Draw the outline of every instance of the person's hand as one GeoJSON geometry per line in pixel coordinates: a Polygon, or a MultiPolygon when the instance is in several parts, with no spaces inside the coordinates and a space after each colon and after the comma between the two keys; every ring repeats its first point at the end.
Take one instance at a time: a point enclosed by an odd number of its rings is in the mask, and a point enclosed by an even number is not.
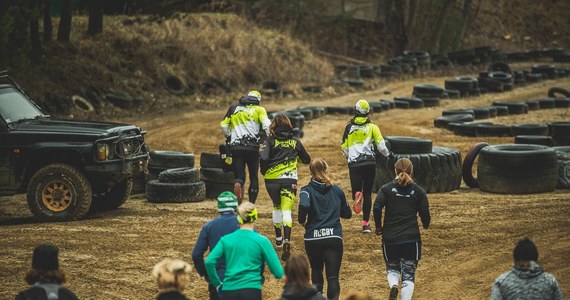
{"type": "Polygon", "coordinates": [[[393,159],[395,157],[395,153],[393,151],[389,151],[389,153],[387,157],[389,159],[393,159]]]}
{"type": "Polygon", "coordinates": [[[375,234],[378,235],[382,235],[383,228],[381,225],[380,227],[376,227],[375,230],[375,234]]]}
{"type": "Polygon", "coordinates": [[[227,143],[229,144],[231,141],[231,136],[229,135],[227,136],[225,136],[226,142],[227,143]]]}
{"type": "Polygon", "coordinates": [[[221,296],[222,288],[223,283],[220,284],[220,285],[216,287],[216,290],[219,296],[221,296]]]}

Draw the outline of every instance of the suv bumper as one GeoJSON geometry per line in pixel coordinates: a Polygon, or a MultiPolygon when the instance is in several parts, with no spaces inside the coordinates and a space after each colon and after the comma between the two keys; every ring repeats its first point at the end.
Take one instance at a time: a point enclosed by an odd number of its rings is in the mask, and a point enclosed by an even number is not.
{"type": "Polygon", "coordinates": [[[86,171],[90,175],[100,176],[104,176],[107,178],[120,179],[130,177],[134,175],[142,172],[146,172],[148,164],[149,156],[145,153],[146,154],[126,159],[118,159],[99,162],[95,165],[89,165],[85,167],[86,171]]]}

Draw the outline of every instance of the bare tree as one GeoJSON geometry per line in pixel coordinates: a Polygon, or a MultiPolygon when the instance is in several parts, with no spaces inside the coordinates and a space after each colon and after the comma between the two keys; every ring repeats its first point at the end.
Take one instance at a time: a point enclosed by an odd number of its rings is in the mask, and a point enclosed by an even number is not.
{"type": "Polygon", "coordinates": [[[40,0],[34,0],[30,2],[30,13],[31,11],[30,20],[30,24],[29,28],[30,32],[30,60],[33,64],[39,62],[41,55],[41,48],[39,30],[39,22],[40,8],[38,4],[40,4],[40,0]]]}
{"type": "Polygon", "coordinates": [[[70,40],[71,26],[72,17],[71,0],[62,0],[61,14],[57,37],[57,41],[67,42],[70,40]]]}
{"type": "Polygon", "coordinates": [[[51,7],[50,0],[43,0],[43,17],[44,15],[43,22],[43,37],[44,43],[50,43],[52,39],[52,35],[53,29],[51,17],[51,7]]]}
{"type": "Polygon", "coordinates": [[[455,0],[444,0],[442,4],[443,6],[439,12],[436,21],[437,21],[435,27],[433,31],[431,40],[432,44],[429,50],[433,53],[439,52],[440,39],[442,35],[445,22],[450,12],[455,0]]]}
{"type": "Polygon", "coordinates": [[[88,7],[89,15],[87,35],[94,36],[103,32],[103,1],[99,0],[88,0],[88,7]]]}

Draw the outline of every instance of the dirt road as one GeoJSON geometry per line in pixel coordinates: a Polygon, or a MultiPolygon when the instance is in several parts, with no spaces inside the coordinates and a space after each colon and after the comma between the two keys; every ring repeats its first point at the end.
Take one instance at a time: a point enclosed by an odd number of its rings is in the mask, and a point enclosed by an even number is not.
{"type": "MultiPolygon", "coordinates": [[[[177,257],[191,262],[190,254],[199,231],[204,222],[216,216],[216,202],[209,200],[194,204],[151,204],[142,199],[131,199],[121,208],[113,212],[98,214],[82,221],[67,223],[33,223],[22,196],[0,198],[0,276],[3,280],[0,289],[0,299],[10,299],[25,286],[23,277],[30,264],[32,247],[45,241],[60,246],[60,265],[68,274],[68,285],[81,299],[152,299],[156,294],[155,285],[150,276],[151,267],[163,257],[177,257]]],[[[529,236],[535,241],[539,249],[541,264],[557,278],[565,295],[570,298],[570,262],[566,259],[570,253],[570,190],[534,195],[502,195],[486,193],[464,187],[449,193],[429,194],[433,225],[427,230],[422,230],[423,252],[416,279],[415,299],[489,299],[493,279],[511,267],[513,245],[520,237],[529,236]]],[[[486,105],[497,99],[526,99],[545,96],[549,87],[556,86],[570,88],[570,79],[566,78],[517,88],[511,92],[457,100],[445,100],[440,107],[415,110],[391,110],[371,117],[385,135],[417,136],[432,139],[435,145],[459,148],[463,156],[475,142],[512,143],[512,138],[478,138],[458,137],[443,129],[433,128],[433,120],[446,108],[459,108],[486,105]]],[[[214,152],[222,138],[217,124],[226,110],[198,111],[130,120],[148,130],[147,140],[153,149],[193,151],[197,155],[202,152],[214,152]]],[[[359,216],[343,221],[345,250],[340,277],[343,297],[351,291],[366,291],[378,299],[386,298],[388,292],[379,236],[361,233],[359,216]]],[[[307,123],[302,140],[312,157],[323,157],[329,162],[333,180],[349,194],[348,170],[339,148],[340,137],[349,115],[328,115],[307,123]]],[[[410,95],[414,83],[443,83],[443,78],[425,78],[395,82],[375,91],[341,97],[325,101],[291,101],[286,99],[263,103],[270,111],[301,105],[352,105],[359,98],[378,100],[388,90],[392,96],[410,95]]],[[[570,120],[570,108],[533,111],[526,115],[501,117],[491,121],[507,124],[570,120]]],[[[258,201],[261,215],[257,229],[272,240],[271,205],[263,184],[258,201]]],[[[206,283],[193,272],[187,294],[190,299],[207,299],[206,283]]],[[[265,299],[276,299],[280,294],[283,283],[268,276],[263,293],[265,299]]],[[[293,229],[293,253],[303,254],[302,228],[296,224],[293,229]]],[[[299,185],[305,185],[309,180],[307,166],[301,166],[299,185]]]]}

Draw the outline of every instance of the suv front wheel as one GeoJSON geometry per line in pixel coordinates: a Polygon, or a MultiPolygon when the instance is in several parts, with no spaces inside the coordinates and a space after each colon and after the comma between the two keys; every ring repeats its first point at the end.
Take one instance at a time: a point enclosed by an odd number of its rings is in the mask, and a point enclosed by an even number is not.
{"type": "Polygon", "coordinates": [[[48,221],[64,221],[77,220],[83,218],[89,210],[92,200],[92,196],[91,185],[81,171],[69,165],[63,164],[50,164],[37,171],[32,177],[28,185],[27,194],[27,203],[31,211],[37,219],[48,221]]]}
{"type": "Polygon", "coordinates": [[[127,178],[112,187],[107,189],[103,192],[94,191],[91,209],[92,212],[103,211],[108,211],[113,210],[119,207],[124,204],[129,197],[133,186],[133,181],[127,178]]]}

